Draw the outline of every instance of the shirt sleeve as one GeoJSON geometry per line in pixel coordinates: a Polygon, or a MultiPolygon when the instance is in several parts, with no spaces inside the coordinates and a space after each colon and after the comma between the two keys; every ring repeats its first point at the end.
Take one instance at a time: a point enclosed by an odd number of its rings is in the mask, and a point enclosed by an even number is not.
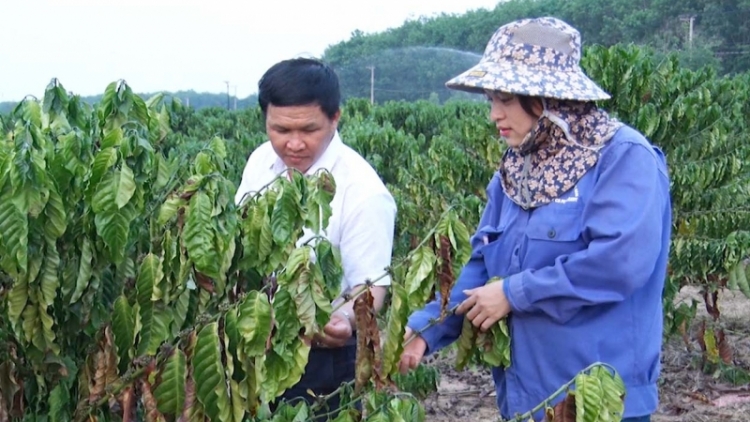
{"type": "MultiPolygon", "coordinates": [[[[483,256],[479,251],[482,245],[481,234],[482,228],[493,226],[499,221],[500,205],[494,194],[503,192],[496,187],[499,182],[498,178],[494,177],[487,189],[488,200],[479,223],[478,229],[471,238],[472,252],[469,260],[463,268],[450,293],[448,308],[452,308],[467,298],[463,291],[484,286],[489,279],[483,256]]],[[[461,332],[464,317],[460,315],[449,315],[442,321],[424,330],[421,334],[427,345],[426,354],[433,353],[450,344],[458,338],[461,332]]],[[[439,318],[441,298],[439,292],[436,292],[436,298],[420,310],[414,312],[408,319],[407,326],[416,332],[428,326],[432,320],[439,318]]]]}
{"type": "MultiPolygon", "coordinates": [[[[367,279],[374,280],[386,273],[386,269],[391,265],[396,213],[396,203],[388,191],[383,191],[371,195],[363,201],[357,204],[355,209],[346,216],[339,245],[344,276],[348,287],[353,287],[365,283],[367,279]]],[[[391,281],[388,275],[377,281],[373,285],[385,286],[390,285],[391,281]]]]}
{"type": "Polygon", "coordinates": [[[622,301],[651,279],[663,250],[665,230],[670,230],[669,222],[665,223],[665,214],[670,206],[668,177],[665,166],[646,145],[623,141],[602,157],[601,169],[590,200],[583,212],[583,234],[589,243],[585,249],[558,257],[553,265],[537,269],[528,269],[505,279],[504,291],[514,313],[544,312],[558,322],[564,323],[574,316],[582,307],[622,301]]]}

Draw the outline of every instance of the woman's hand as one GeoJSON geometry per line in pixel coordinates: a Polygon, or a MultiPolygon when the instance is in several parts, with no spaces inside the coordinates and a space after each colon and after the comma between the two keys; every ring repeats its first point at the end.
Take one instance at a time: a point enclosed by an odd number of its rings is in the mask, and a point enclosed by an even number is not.
{"type": "MultiPolygon", "coordinates": [[[[402,374],[404,374],[417,367],[420,363],[423,357],[427,347],[425,340],[421,336],[417,335],[414,339],[405,345],[399,364],[399,369],[402,374]]],[[[411,328],[407,327],[404,337],[405,342],[414,335],[411,328]]]]}
{"type": "Polygon", "coordinates": [[[500,280],[475,289],[463,291],[468,296],[455,311],[458,315],[466,314],[465,317],[469,319],[475,327],[479,327],[482,331],[486,331],[501,319],[510,313],[511,309],[510,305],[504,293],[503,288],[504,280],[500,280]]]}

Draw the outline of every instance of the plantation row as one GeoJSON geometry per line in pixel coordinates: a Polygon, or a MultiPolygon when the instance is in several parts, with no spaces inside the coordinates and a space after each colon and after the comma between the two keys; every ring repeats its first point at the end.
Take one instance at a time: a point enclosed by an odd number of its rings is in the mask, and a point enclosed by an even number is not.
{"type": "MultiPolygon", "coordinates": [[[[336,183],[324,172],[310,178],[280,179],[239,208],[231,202],[248,154],[265,139],[259,108],[233,112],[217,109],[195,111],[157,97],[143,101],[123,82],[110,84],[96,107],[87,106],[53,79],[41,100],[28,98],[0,122],[0,334],[0,420],[170,420],[306,420],[306,406],[281,407],[271,416],[267,404],[299,379],[311,347],[304,340],[327,321],[341,268],[329,243],[294,247],[303,227],[328,218],[336,183]],[[311,248],[319,259],[309,260],[311,248]]],[[[337,420],[424,420],[424,411],[415,399],[434,387],[435,377],[426,367],[407,377],[396,375],[406,317],[437,290],[446,292],[468,257],[470,232],[477,222],[485,200],[484,191],[503,153],[484,104],[458,102],[439,105],[426,102],[372,105],[364,99],[346,102],[340,124],[342,138],[371,162],[396,197],[398,212],[390,301],[380,326],[371,316],[372,298],[365,294],[357,296],[358,380],[341,388],[347,410],[337,420]],[[362,413],[349,406],[361,400],[362,413]],[[381,345],[379,329],[386,331],[381,345]]],[[[671,305],[675,294],[686,284],[699,284],[707,295],[722,287],[740,290],[750,297],[745,257],[750,256],[750,190],[748,118],[750,114],[750,77],[719,78],[710,71],[692,72],[679,68],[674,60],[657,63],[637,48],[589,49],[583,62],[589,74],[614,96],[605,106],[615,115],[640,129],[667,153],[672,173],[674,232],[669,281],[664,296],[669,334],[678,330],[695,315],[695,307],[671,305]]],[[[617,413],[620,383],[604,366],[594,366],[570,382],[586,400],[562,401],[553,411],[564,412],[563,406],[596,406],[617,413]],[[592,378],[602,388],[586,390],[592,378]]],[[[506,365],[507,335],[501,328],[479,336],[469,328],[459,343],[458,364],[506,365]],[[491,353],[477,354],[477,345],[490,345],[491,353]]],[[[717,329],[706,343],[717,349],[724,333],[717,329]]]]}

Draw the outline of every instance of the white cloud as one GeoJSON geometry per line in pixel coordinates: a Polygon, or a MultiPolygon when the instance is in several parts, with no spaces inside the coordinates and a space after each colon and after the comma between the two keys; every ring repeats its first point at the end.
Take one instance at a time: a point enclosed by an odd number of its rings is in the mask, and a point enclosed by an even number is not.
{"type": "Polygon", "coordinates": [[[496,0],[329,0],[323,1],[281,0],[257,1],[225,0],[24,0],[20,1],[3,1],[0,11],[3,22],[0,29],[0,101],[18,100],[28,94],[40,96],[51,78],[57,77],[68,90],[83,95],[101,94],[108,83],[123,78],[138,92],[191,89],[198,91],[225,92],[227,79],[241,98],[256,91],[257,81],[265,70],[277,61],[299,55],[321,55],[326,47],[347,39],[353,31],[376,32],[401,25],[405,20],[444,13],[461,13],[473,9],[494,7],[496,0]]]}

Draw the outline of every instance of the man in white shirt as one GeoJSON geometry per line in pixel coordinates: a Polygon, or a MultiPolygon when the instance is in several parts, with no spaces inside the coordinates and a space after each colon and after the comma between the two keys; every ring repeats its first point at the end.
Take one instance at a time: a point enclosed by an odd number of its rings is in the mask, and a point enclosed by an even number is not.
{"type": "MultiPolygon", "coordinates": [[[[340,94],[338,78],[331,68],[315,60],[300,58],[280,62],[268,69],[259,82],[258,100],[265,119],[268,141],[258,147],[248,159],[235,199],[239,204],[247,193],[255,192],[286,170],[295,169],[310,176],[320,169],[327,169],[335,178],[336,192],[331,204],[332,214],[324,234],[340,252],[343,269],[342,292],[382,276],[391,262],[396,209],[395,201],[371,165],[340,139],[337,126],[340,115],[340,94]]],[[[325,395],[354,378],[356,351],[353,305],[351,300],[332,315],[322,334],[314,339],[305,373],[299,383],[285,392],[281,398],[287,400],[302,398],[311,401],[308,388],[318,395],[325,395]]],[[[383,277],[371,287],[376,310],[381,310],[390,278],[383,277]]],[[[340,401],[337,397],[330,401],[323,413],[337,409],[340,401]]]]}

